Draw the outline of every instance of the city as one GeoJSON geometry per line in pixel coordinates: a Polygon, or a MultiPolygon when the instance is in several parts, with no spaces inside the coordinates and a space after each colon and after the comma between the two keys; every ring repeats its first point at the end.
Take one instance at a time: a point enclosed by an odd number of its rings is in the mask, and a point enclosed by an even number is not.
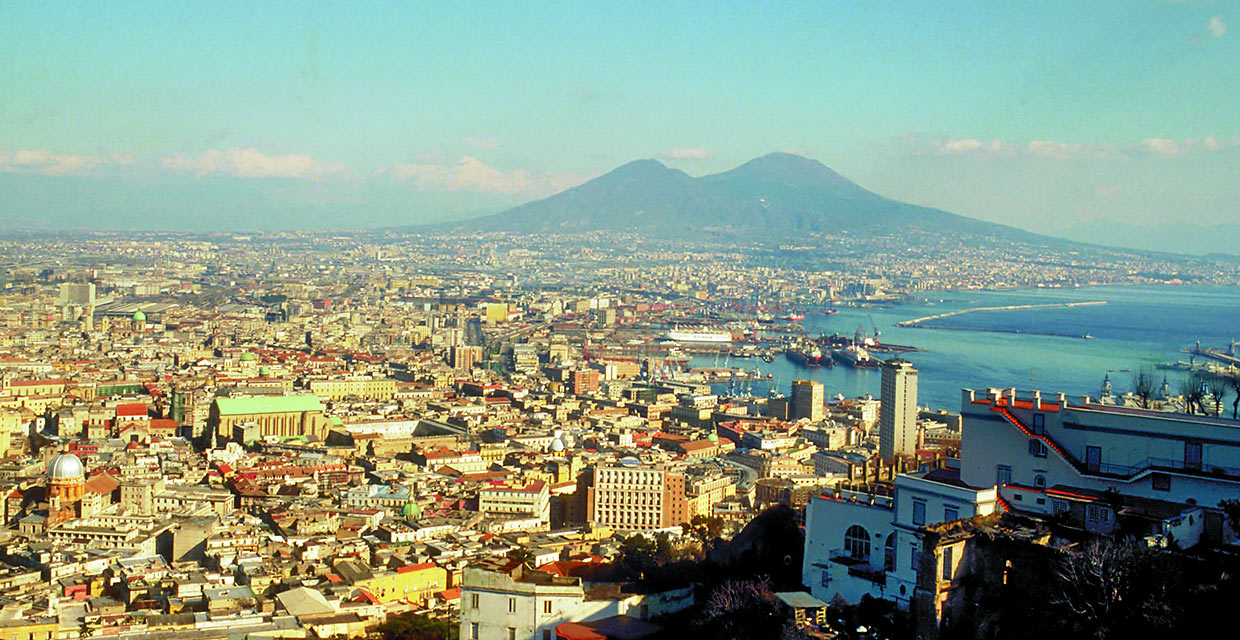
{"type": "Polygon", "coordinates": [[[1223,635],[1240,590],[1240,119],[1235,107],[1240,4],[1213,0],[782,2],[322,2],[98,3],[5,2],[0,57],[0,640],[997,640],[1193,638],[1223,635]]]}

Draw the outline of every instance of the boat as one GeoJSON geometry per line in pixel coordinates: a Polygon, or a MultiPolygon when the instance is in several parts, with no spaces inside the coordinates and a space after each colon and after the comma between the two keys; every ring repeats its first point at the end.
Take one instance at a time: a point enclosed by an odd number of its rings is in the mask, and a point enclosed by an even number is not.
{"type": "Polygon", "coordinates": [[[823,354],[821,350],[816,347],[806,348],[790,348],[786,353],[788,359],[799,365],[808,367],[831,366],[831,359],[823,354]]]}
{"type": "Polygon", "coordinates": [[[835,360],[841,363],[854,368],[877,368],[880,366],[879,362],[871,357],[868,351],[865,347],[854,344],[834,352],[835,360]]]}

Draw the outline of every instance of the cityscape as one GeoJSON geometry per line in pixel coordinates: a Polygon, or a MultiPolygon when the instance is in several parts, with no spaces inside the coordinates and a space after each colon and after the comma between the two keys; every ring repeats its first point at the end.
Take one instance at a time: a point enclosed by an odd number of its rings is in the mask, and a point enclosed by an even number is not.
{"type": "MultiPolygon", "coordinates": [[[[788,133],[764,107],[785,95],[778,74],[830,70],[841,83],[851,77],[818,51],[798,63],[736,33],[750,26],[759,35],[810,36],[841,24],[862,32],[887,16],[844,7],[800,6],[758,9],[742,2],[723,13],[634,10],[633,23],[602,7],[397,7],[379,3],[343,12],[324,3],[258,9],[228,3],[167,14],[136,2],[119,8],[13,6],[15,24],[46,27],[0,47],[14,70],[0,71],[0,89],[29,88],[0,109],[0,640],[636,640],[699,637],[720,639],[1146,638],[1219,634],[1226,608],[1240,594],[1240,261],[1234,192],[1240,134],[1232,109],[1217,111],[1211,92],[1176,97],[1206,128],[1172,140],[1096,129],[1100,139],[1121,142],[1050,143],[1035,128],[1073,130],[1057,117],[973,116],[970,138],[936,104],[945,97],[927,92],[923,128],[955,137],[910,136],[902,123],[870,132],[867,108],[895,120],[913,116],[888,105],[859,103],[839,112],[886,143],[855,153],[863,138],[820,124],[802,128],[814,151],[778,142],[788,133]],[[423,56],[422,48],[496,24],[517,34],[549,30],[537,53],[573,53],[581,36],[565,24],[597,31],[607,53],[632,52],[602,36],[637,35],[652,51],[717,30],[736,38],[674,50],[686,57],[641,57],[639,82],[629,78],[630,63],[617,57],[615,87],[587,84],[570,55],[559,70],[531,66],[508,75],[531,51],[479,44],[493,58],[423,56]],[[766,99],[734,98],[747,129],[702,138],[703,148],[653,136],[667,123],[610,113],[650,91],[674,114],[686,92],[746,79],[772,91],[766,99]],[[118,117],[132,90],[113,75],[130,58],[109,27],[122,23],[153,42],[208,35],[236,48],[204,66],[175,67],[182,49],[151,45],[174,60],[142,56],[143,81],[166,91],[176,117],[155,98],[118,117]],[[100,105],[51,109],[56,87],[75,93],[92,85],[67,72],[61,81],[39,75],[23,45],[39,50],[81,39],[37,68],[100,70],[100,105]],[[698,77],[662,75],[677,66],[748,46],[772,67],[767,81],[744,66],[698,77]],[[409,124],[397,108],[382,117],[353,103],[356,90],[413,99],[410,109],[438,123],[417,134],[391,133],[409,124]],[[201,83],[235,82],[238,96],[191,105],[201,83]],[[239,95],[262,95],[284,112],[243,116],[239,95]],[[608,117],[622,131],[576,130],[579,118],[608,117]],[[407,64],[436,97],[394,82],[407,64]],[[339,110],[355,109],[371,128],[348,134],[339,110]],[[554,133],[523,119],[525,107],[558,119],[554,133]],[[485,109],[460,96],[493,82],[485,109]],[[1177,225],[1168,246],[1149,247],[1162,223],[1177,225]],[[300,60],[295,82],[282,77],[285,52],[300,60]],[[118,131],[148,140],[128,147],[106,143],[118,131]],[[945,175],[958,199],[926,185],[945,175]],[[267,41],[309,32],[285,50],[267,41]],[[1022,133],[988,138],[996,122],[1022,133]],[[426,40],[398,45],[393,29],[426,40]],[[566,99],[544,84],[566,78],[566,99]],[[99,62],[80,57],[99,40],[99,62]]],[[[1147,27],[1161,19],[1177,31],[1165,41],[1221,65],[1235,38],[1228,38],[1229,7],[1167,2],[1121,20],[1147,27]]],[[[945,10],[919,24],[940,35],[949,15],[968,27],[963,44],[995,22],[945,10]]],[[[1023,6],[996,10],[1045,34],[1063,27],[1023,6]]],[[[917,63],[918,35],[898,27],[899,59],[917,63]]],[[[1065,70],[1064,86],[1085,97],[1088,83],[1065,70]]],[[[1137,122],[1140,108],[1181,126],[1151,102],[1124,113],[1137,122]]],[[[876,62],[863,87],[892,81],[876,62]]],[[[973,73],[1019,62],[972,60],[973,73]]],[[[863,36],[844,45],[851,52],[871,51],[863,36]]]]}

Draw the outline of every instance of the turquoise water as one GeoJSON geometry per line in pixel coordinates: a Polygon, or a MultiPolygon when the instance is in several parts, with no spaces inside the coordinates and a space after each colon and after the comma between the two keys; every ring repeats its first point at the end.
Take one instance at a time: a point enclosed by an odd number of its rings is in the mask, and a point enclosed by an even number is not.
{"type": "MultiPolygon", "coordinates": [[[[1240,339],[1240,287],[1153,286],[1022,290],[1002,292],[951,292],[923,294],[932,302],[909,303],[888,308],[863,309],[841,308],[836,316],[806,314],[806,331],[811,335],[838,333],[852,335],[859,327],[872,334],[870,317],[879,328],[882,342],[915,346],[925,350],[904,355],[919,369],[919,405],[958,411],[961,388],[1007,387],[1097,396],[1104,376],[1109,372],[1116,391],[1126,390],[1133,372],[1143,365],[1189,359],[1177,351],[1192,347],[1199,339],[1203,346],[1223,348],[1234,339],[1240,339]],[[1106,300],[1105,306],[976,312],[945,319],[937,323],[977,328],[1006,329],[1064,334],[1072,337],[894,327],[896,322],[968,308],[1106,300]]],[[[805,369],[779,357],[769,364],[757,359],[733,359],[730,364],[773,374],[774,380],[752,384],[753,395],[765,395],[772,383],[788,394],[792,380],[807,377],[824,383],[828,397],[879,395],[880,371],[843,368],[805,369]]],[[[1167,375],[1174,390],[1182,374],[1175,371],[1157,371],[1167,375]]],[[[695,366],[713,366],[714,358],[694,358],[695,366]]],[[[725,392],[727,385],[716,385],[716,392],[725,392]]],[[[882,359],[895,356],[875,354],[882,359]]]]}

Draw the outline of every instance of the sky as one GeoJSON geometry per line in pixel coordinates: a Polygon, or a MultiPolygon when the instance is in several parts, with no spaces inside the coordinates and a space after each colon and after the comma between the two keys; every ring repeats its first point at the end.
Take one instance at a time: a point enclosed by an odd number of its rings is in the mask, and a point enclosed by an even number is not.
{"type": "Polygon", "coordinates": [[[342,228],[422,223],[495,211],[560,191],[636,158],[654,158],[696,176],[723,171],[773,150],[811,156],[878,194],[1045,233],[1086,225],[1240,224],[1240,2],[1133,0],[905,2],[821,0],[810,2],[374,2],[44,3],[0,2],[0,228],[342,228]]]}

